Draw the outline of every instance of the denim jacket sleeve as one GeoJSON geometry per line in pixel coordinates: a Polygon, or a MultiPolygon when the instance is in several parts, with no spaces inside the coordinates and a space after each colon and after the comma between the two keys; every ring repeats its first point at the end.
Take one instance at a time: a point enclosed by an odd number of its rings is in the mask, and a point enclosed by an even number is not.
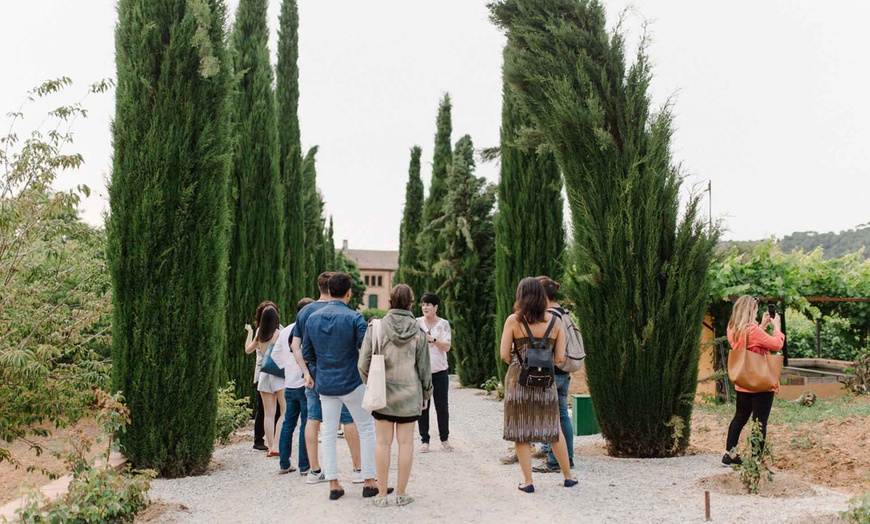
{"type": "Polygon", "coordinates": [[[367,326],[363,316],[357,312],[356,314],[354,326],[356,334],[356,343],[358,349],[362,346],[367,330],[367,326]]]}
{"type": "Polygon", "coordinates": [[[310,334],[311,332],[310,330],[306,329],[303,336],[302,343],[302,352],[303,358],[306,363],[313,366],[316,362],[316,356],[310,334]]]}

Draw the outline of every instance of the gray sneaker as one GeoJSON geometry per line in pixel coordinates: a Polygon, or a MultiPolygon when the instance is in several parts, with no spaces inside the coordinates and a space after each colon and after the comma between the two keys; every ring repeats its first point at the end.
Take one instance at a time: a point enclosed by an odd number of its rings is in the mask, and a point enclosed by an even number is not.
{"type": "Polygon", "coordinates": [[[518,457],[516,453],[512,451],[508,454],[499,458],[500,464],[508,465],[518,463],[518,457]]]}
{"type": "Polygon", "coordinates": [[[325,474],[322,470],[319,472],[314,472],[313,470],[309,470],[306,480],[306,484],[316,484],[322,482],[326,482],[325,474]]]}
{"type": "Polygon", "coordinates": [[[548,462],[544,462],[538,465],[532,467],[532,471],[538,473],[555,473],[561,471],[558,465],[554,467],[547,463],[548,462]]]}

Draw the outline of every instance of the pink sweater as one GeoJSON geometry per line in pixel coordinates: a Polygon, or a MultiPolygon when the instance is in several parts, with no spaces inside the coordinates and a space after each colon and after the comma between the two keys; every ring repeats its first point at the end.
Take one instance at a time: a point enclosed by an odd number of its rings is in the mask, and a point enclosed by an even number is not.
{"type": "MultiPolygon", "coordinates": [[[[758,324],[753,324],[749,329],[748,345],[746,347],[747,350],[763,355],[775,351],[781,350],[784,344],[785,336],[783,332],[776,332],[772,335],[768,335],[758,324]]],[[[728,340],[731,348],[743,349],[746,342],[746,337],[745,332],[736,340],[730,326],[727,331],[728,340]]],[[[751,392],[736,385],[735,390],[743,392],[751,392]]],[[[768,391],[778,391],[778,383],[777,386],[768,391]]]]}

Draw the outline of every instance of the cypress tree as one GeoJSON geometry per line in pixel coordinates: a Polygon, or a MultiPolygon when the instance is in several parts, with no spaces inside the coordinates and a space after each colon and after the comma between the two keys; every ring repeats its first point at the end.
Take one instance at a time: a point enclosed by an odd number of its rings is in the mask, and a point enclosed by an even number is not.
{"type": "Polygon", "coordinates": [[[445,244],[442,237],[444,210],[444,202],[447,192],[447,181],[449,168],[453,160],[451,149],[452,121],[452,106],[449,94],[445,94],[440,104],[437,118],[432,176],[429,194],[423,209],[422,230],[418,237],[418,251],[426,277],[424,281],[425,287],[421,292],[429,291],[438,292],[444,282],[435,274],[440,255],[445,251],[445,244]]]}
{"type": "Polygon", "coordinates": [[[211,457],[215,435],[218,365],[225,342],[224,311],[226,303],[227,229],[229,165],[230,66],[224,44],[225,5],[219,0],[176,0],[157,3],[146,0],[119,0],[116,34],[117,87],[115,120],[112,127],[114,148],[112,177],[108,188],[111,212],[107,218],[107,261],[113,284],[112,377],[114,388],[124,393],[132,422],[119,437],[127,457],[139,468],[153,468],[164,476],[172,477],[203,472],[211,457]]]}
{"type": "MultiPolygon", "coordinates": [[[[522,277],[546,275],[559,281],[563,270],[562,258],[565,248],[565,234],[563,220],[562,178],[554,157],[549,153],[540,153],[521,147],[518,143],[520,130],[533,124],[517,103],[512,90],[505,86],[503,93],[503,103],[500,148],[500,177],[498,185],[498,212],[495,218],[495,241],[496,245],[495,266],[496,303],[495,333],[500,334],[507,317],[512,313],[517,286],[522,277]]],[[[499,340],[496,336],[495,356],[500,376],[504,377],[506,366],[499,356],[499,340]]]]}
{"type": "Polygon", "coordinates": [[[280,173],[284,199],[284,246],[285,290],[278,301],[286,324],[295,319],[295,303],[303,297],[306,291],[304,248],[304,195],[301,169],[302,165],[300,132],[298,116],[299,87],[298,80],[298,28],[299,22],[297,2],[293,0],[283,0],[279,17],[278,58],[276,80],[276,91],[280,173]]]}
{"type": "Polygon", "coordinates": [[[275,99],[272,89],[273,74],[269,60],[266,0],[241,0],[238,6],[231,41],[231,50],[236,78],[234,106],[235,145],[231,181],[234,200],[231,217],[233,221],[231,241],[227,318],[227,375],[235,382],[238,396],[250,396],[254,402],[255,389],[252,385],[253,358],[243,352],[245,337],[244,325],[251,322],[256,306],[264,300],[280,301],[284,291],[284,204],[279,170],[275,99]]]}
{"type": "Polygon", "coordinates": [[[690,196],[681,217],[679,195],[681,176],[669,153],[673,118],[667,105],[658,114],[651,113],[648,91],[651,74],[645,46],[641,44],[635,64],[626,67],[623,35],[606,33],[604,8],[595,0],[504,0],[491,6],[495,21],[507,29],[509,52],[504,68],[505,76],[546,142],[552,147],[565,178],[572,213],[575,255],[572,265],[572,289],[587,350],[586,364],[594,407],[610,453],[616,456],[661,457],[683,452],[688,444],[692,409],[698,370],[698,345],[708,290],[707,274],[718,232],[706,230],[699,218],[699,196],[690,196]]]}
{"type": "Polygon", "coordinates": [[[443,233],[446,250],[440,255],[439,275],[445,282],[444,301],[448,307],[453,334],[452,350],[456,371],[462,384],[468,386],[478,386],[495,374],[496,368],[491,350],[494,337],[493,312],[495,308],[494,283],[495,246],[494,241],[493,209],[496,195],[495,185],[487,184],[484,178],[475,176],[474,150],[471,137],[466,135],[456,143],[444,206],[445,216],[443,233]]]}
{"type": "Polygon", "coordinates": [[[329,225],[326,231],[324,250],[324,262],[323,267],[326,269],[331,268],[336,266],[337,254],[334,245],[334,230],[333,217],[330,215],[329,221],[329,225]]]}
{"type": "Polygon", "coordinates": [[[326,262],[324,252],[324,227],[323,208],[324,204],[316,185],[316,155],[319,149],[315,146],[309,149],[303,161],[302,168],[302,179],[304,191],[304,215],[305,239],[303,254],[305,261],[305,287],[308,296],[316,299],[319,295],[316,279],[319,273],[329,268],[325,267],[326,262]]]}
{"type": "MultiPolygon", "coordinates": [[[[399,266],[397,271],[395,284],[404,283],[411,287],[419,298],[425,290],[422,280],[423,275],[420,266],[420,257],[416,240],[421,230],[424,199],[424,188],[420,174],[421,166],[421,150],[420,146],[414,146],[411,151],[411,156],[404,208],[400,231],[399,266]]],[[[415,304],[415,309],[419,309],[419,305],[415,304]]]]}

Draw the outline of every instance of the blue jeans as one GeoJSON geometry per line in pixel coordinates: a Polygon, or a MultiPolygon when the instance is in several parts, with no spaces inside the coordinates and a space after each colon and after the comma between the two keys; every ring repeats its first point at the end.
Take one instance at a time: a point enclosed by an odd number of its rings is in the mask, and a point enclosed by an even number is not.
{"type": "MultiPolygon", "coordinates": [[[[307,400],[307,419],[322,422],[323,420],[321,399],[318,393],[312,388],[305,387],[305,396],[307,400]]],[[[340,416],[340,424],[345,425],[354,423],[354,421],[346,406],[343,405],[340,416]]]]}
{"type": "MultiPolygon", "coordinates": [[[[570,464],[573,464],[574,460],[573,437],[574,437],[571,419],[568,414],[568,395],[570,383],[570,374],[561,375],[557,374],[555,377],[555,381],[557,388],[559,407],[561,428],[566,442],[570,464]]],[[[548,465],[552,468],[558,468],[558,462],[550,444],[544,444],[543,448],[547,453],[547,459],[548,465]]]]}
{"type": "Polygon", "coordinates": [[[301,419],[299,430],[299,448],[298,467],[301,472],[309,471],[310,467],[305,440],[305,429],[307,421],[307,401],[304,387],[300,388],[284,389],[284,395],[286,403],[286,409],[284,421],[281,431],[279,443],[279,468],[288,469],[291,465],[293,435],[297,425],[297,421],[301,419]]]}

